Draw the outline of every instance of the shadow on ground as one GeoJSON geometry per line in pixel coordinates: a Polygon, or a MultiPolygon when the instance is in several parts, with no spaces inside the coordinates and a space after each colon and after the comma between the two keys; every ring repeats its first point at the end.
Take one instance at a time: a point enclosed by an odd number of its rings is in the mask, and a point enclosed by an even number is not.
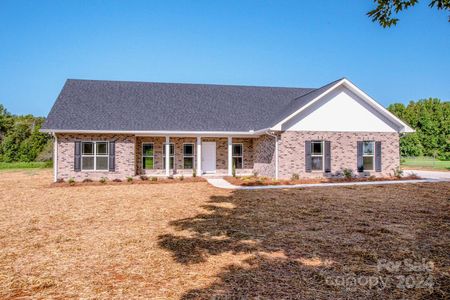
{"type": "Polygon", "coordinates": [[[159,245],[173,254],[173,258],[180,264],[201,264],[213,256],[225,253],[248,254],[248,258],[238,264],[232,264],[222,270],[220,274],[210,274],[220,278],[209,287],[187,291],[183,298],[227,299],[232,298],[299,298],[303,299],[354,298],[429,298],[435,299],[444,298],[449,291],[449,275],[445,271],[449,261],[448,243],[449,245],[449,184],[422,184],[420,185],[353,187],[259,191],[234,191],[228,196],[213,196],[204,207],[205,212],[191,218],[175,220],[170,223],[180,234],[168,234],[159,236],[159,245]],[[398,262],[408,258],[415,262],[434,261],[433,271],[411,272],[403,270],[392,272],[377,269],[380,260],[398,262]],[[420,276],[432,276],[433,288],[401,288],[398,276],[420,276]]]}

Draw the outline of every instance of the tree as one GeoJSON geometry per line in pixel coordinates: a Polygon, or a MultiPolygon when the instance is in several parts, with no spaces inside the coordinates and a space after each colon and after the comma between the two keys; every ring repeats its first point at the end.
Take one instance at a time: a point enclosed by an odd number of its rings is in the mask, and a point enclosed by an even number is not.
{"type": "MultiPolygon", "coordinates": [[[[377,22],[384,28],[388,27],[395,26],[400,19],[391,16],[394,10],[396,15],[401,11],[406,10],[411,7],[412,7],[418,3],[418,0],[373,0],[377,5],[377,7],[366,14],[371,17],[373,22],[377,22]]],[[[445,10],[450,11],[450,0],[430,0],[429,7],[433,8],[435,7],[439,10],[445,10]]],[[[450,15],[448,20],[450,23],[450,15]]]]}
{"type": "Polygon", "coordinates": [[[411,101],[406,107],[401,103],[391,104],[388,108],[388,110],[403,120],[415,129],[417,133],[404,135],[400,141],[401,152],[402,156],[418,156],[422,155],[431,156],[436,156],[442,159],[450,159],[450,102],[443,102],[437,98],[421,99],[417,102],[411,101]]]}

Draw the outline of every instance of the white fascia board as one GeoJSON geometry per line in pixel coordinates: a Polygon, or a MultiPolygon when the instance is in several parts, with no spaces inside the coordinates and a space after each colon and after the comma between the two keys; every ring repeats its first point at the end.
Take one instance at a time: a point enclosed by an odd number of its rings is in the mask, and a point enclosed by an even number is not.
{"type": "Polygon", "coordinates": [[[283,124],[319,100],[323,97],[331,92],[339,86],[344,85],[361,98],[376,109],[382,114],[395,123],[399,124],[402,128],[398,131],[401,133],[410,133],[416,131],[413,129],[397,117],[390,112],[359,88],[352,83],[348,79],[344,78],[315,98],[307,104],[288,116],[271,128],[271,130],[281,130],[283,124]]]}
{"type": "Polygon", "coordinates": [[[49,133],[67,133],[90,134],[131,134],[139,136],[191,136],[214,137],[240,136],[245,137],[256,137],[264,133],[269,129],[267,128],[255,131],[251,130],[252,131],[134,131],[112,130],[83,130],[41,129],[40,132],[49,133]]]}

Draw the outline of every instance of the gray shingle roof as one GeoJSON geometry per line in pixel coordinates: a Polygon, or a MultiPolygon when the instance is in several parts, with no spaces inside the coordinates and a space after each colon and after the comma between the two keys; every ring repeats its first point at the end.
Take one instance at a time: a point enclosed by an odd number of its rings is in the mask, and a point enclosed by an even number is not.
{"type": "Polygon", "coordinates": [[[68,79],[49,114],[42,129],[55,130],[91,130],[154,131],[162,130],[179,131],[244,131],[265,129],[272,126],[288,113],[310,101],[312,96],[319,93],[324,87],[318,89],[219,85],[196,84],[160,83],[83,80],[76,80],[68,79]]]}

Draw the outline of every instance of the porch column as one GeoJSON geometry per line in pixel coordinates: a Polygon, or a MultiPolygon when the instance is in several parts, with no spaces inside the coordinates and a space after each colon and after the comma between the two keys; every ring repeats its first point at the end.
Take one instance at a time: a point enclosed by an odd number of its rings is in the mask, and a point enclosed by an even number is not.
{"type": "Polygon", "coordinates": [[[166,176],[170,176],[170,140],[169,136],[166,136],[165,139],[166,139],[165,148],[165,167],[166,165],[165,172],[166,176]]]}
{"type": "Polygon", "coordinates": [[[197,175],[201,176],[202,174],[202,167],[201,163],[202,153],[201,141],[201,137],[197,137],[197,164],[196,171],[197,175]]]}
{"type": "Polygon", "coordinates": [[[228,176],[232,176],[232,137],[228,137],[228,176]]]}

